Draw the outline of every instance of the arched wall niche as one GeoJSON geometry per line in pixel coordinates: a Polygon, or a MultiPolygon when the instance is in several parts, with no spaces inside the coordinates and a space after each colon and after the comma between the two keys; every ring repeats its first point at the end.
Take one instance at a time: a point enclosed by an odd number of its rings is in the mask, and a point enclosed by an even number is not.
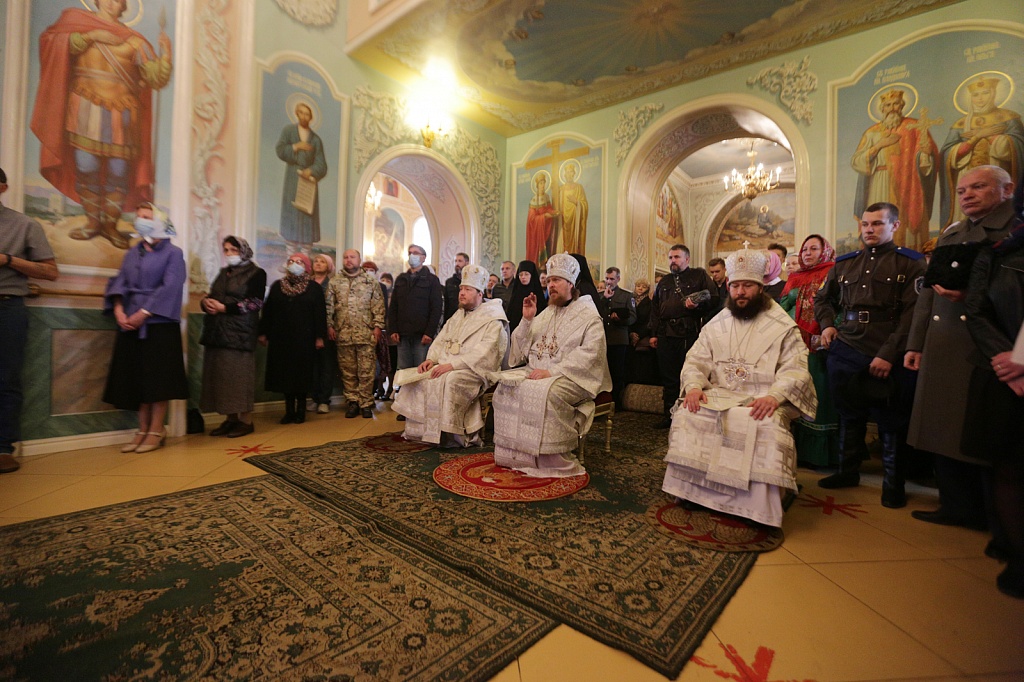
{"type": "MultiPolygon", "coordinates": [[[[468,185],[461,175],[448,160],[429,149],[418,145],[406,144],[390,148],[368,163],[360,177],[355,196],[360,198],[353,210],[354,239],[358,247],[365,252],[364,245],[372,242],[372,232],[365,226],[363,198],[376,174],[383,173],[394,178],[408,188],[422,208],[431,230],[435,253],[429,253],[427,262],[433,266],[442,282],[454,273],[454,255],[461,251],[468,253],[473,262],[480,262],[480,218],[468,185]]],[[[404,249],[411,242],[412,230],[409,224],[406,231],[404,249]]]]}
{"type": "MultiPolygon", "coordinates": [[[[793,153],[797,210],[795,230],[798,243],[808,232],[810,200],[809,161],[806,144],[792,119],[778,107],[754,96],[741,94],[724,94],[697,99],[667,112],[644,132],[627,158],[620,179],[619,196],[625,198],[618,204],[617,223],[625,228],[618,233],[616,253],[629,255],[629,271],[632,277],[652,277],[658,264],[653,259],[653,228],[658,193],[676,166],[691,153],[710,144],[736,137],[758,137],[781,144],[793,153]]],[[[715,220],[701,220],[697,226],[687,221],[684,232],[693,263],[705,263],[711,248],[709,232],[715,220]]],[[[727,203],[729,209],[739,199],[724,194],[703,215],[718,216],[727,203]]]]}

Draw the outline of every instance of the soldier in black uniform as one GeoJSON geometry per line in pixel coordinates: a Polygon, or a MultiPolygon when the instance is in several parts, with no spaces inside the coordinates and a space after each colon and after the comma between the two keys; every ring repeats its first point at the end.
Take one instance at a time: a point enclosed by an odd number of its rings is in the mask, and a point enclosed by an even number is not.
{"type": "Polygon", "coordinates": [[[699,335],[703,319],[707,318],[709,312],[718,308],[719,298],[719,289],[710,276],[703,268],[689,268],[690,250],[682,244],[676,244],[669,249],[670,274],[663,277],[657,286],[652,303],[650,319],[651,345],[656,351],[663,387],[664,418],[655,428],[669,428],[671,424],[670,410],[680,396],[680,374],[686,354],[699,335]]]}
{"type": "Polygon", "coordinates": [[[867,208],[860,223],[860,237],[866,248],[840,257],[815,297],[815,315],[822,329],[822,343],[828,347],[828,378],[840,420],[841,465],[838,472],[819,481],[820,487],[837,488],[859,485],[859,462],[866,456],[865,435],[868,418],[876,422],[882,446],[884,471],[882,505],[896,509],[905,505],[904,483],[906,436],[916,383],[916,372],[905,369],[902,362],[917,297],[916,281],[925,272],[925,261],[920,253],[893,244],[893,234],[899,227],[898,208],[888,203],[875,203],[867,208]]]}

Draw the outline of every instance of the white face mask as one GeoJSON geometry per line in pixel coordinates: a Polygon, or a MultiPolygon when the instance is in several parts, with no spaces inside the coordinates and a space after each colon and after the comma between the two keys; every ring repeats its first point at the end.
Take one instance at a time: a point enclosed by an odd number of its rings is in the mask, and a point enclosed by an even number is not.
{"type": "Polygon", "coordinates": [[[239,265],[242,261],[241,255],[234,254],[226,257],[226,261],[229,266],[233,267],[239,265]]]}
{"type": "Polygon", "coordinates": [[[295,276],[299,276],[305,273],[305,268],[303,264],[299,263],[292,263],[287,266],[287,271],[291,274],[295,276]]]}
{"type": "Polygon", "coordinates": [[[423,262],[423,256],[416,254],[410,254],[408,257],[408,261],[411,267],[416,268],[421,266],[423,262]]]}

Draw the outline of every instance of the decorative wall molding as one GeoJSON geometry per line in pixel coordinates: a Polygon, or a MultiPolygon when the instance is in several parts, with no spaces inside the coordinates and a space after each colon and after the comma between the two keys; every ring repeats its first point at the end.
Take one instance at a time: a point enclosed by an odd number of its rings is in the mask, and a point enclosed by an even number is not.
{"type": "Polygon", "coordinates": [[[454,237],[450,237],[441,250],[438,276],[443,285],[449,277],[455,273],[455,260],[456,254],[462,250],[459,243],[454,237]]]}
{"type": "Polygon", "coordinates": [[[195,92],[192,116],[193,146],[191,164],[191,191],[196,200],[192,207],[189,269],[190,273],[189,289],[191,293],[201,293],[206,291],[220,269],[219,231],[222,223],[220,192],[222,188],[211,180],[211,162],[222,159],[222,137],[227,106],[228,84],[227,80],[229,31],[224,16],[231,0],[208,0],[199,4],[195,19],[196,49],[194,60],[203,73],[202,82],[195,92]]]}
{"type": "Polygon", "coordinates": [[[727,132],[741,130],[735,119],[730,113],[710,113],[685,123],[663,138],[645,161],[643,173],[647,178],[651,178],[661,170],[666,160],[682,154],[690,146],[709,137],[722,137],[727,132]]]}
{"type": "Polygon", "coordinates": [[[296,21],[305,25],[320,27],[333,24],[337,15],[339,0],[275,0],[278,6],[296,21]]]}
{"type": "MultiPolygon", "coordinates": [[[[481,231],[481,265],[492,270],[499,263],[500,243],[500,193],[501,169],[495,148],[456,125],[454,129],[435,141],[433,149],[452,163],[468,186],[479,212],[481,231]]],[[[369,160],[377,156],[390,147],[402,142],[420,143],[419,132],[409,126],[405,119],[408,103],[405,99],[391,93],[375,91],[362,85],[353,93],[353,105],[357,111],[354,139],[357,171],[365,167],[369,160]]]]}
{"type": "Polygon", "coordinates": [[[354,142],[356,171],[362,170],[370,159],[375,157],[388,148],[400,142],[418,142],[416,134],[406,123],[407,101],[391,93],[374,91],[368,87],[357,87],[353,95],[353,107],[357,110],[354,142]]]}
{"type": "Polygon", "coordinates": [[[446,201],[448,194],[446,181],[429,167],[423,160],[413,157],[403,157],[391,163],[393,167],[410,176],[414,176],[418,187],[423,190],[442,203],[446,201]]]}
{"type": "Polygon", "coordinates": [[[813,105],[808,96],[817,89],[818,81],[817,75],[808,70],[810,56],[805,56],[799,63],[792,61],[784,62],[781,66],[762,69],[757,75],[747,79],[747,86],[760,85],[761,89],[776,94],[779,102],[789,111],[795,120],[810,125],[813,119],[813,105]]]}
{"type": "Polygon", "coordinates": [[[699,227],[703,226],[713,209],[723,198],[723,193],[720,186],[716,186],[716,190],[700,193],[692,192],[690,198],[694,221],[694,226],[699,227]]]}
{"type": "Polygon", "coordinates": [[[616,165],[620,165],[629,152],[642,131],[650,122],[656,112],[665,108],[663,103],[650,103],[642,105],[637,105],[628,110],[618,110],[618,123],[613,133],[613,138],[619,147],[616,153],[616,165]]]}
{"type": "Polygon", "coordinates": [[[638,233],[633,242],[630,255],[629,269],[629,273],[632,277],[634,283],[637,278],[649,276],[649,264],[646,241],[644,235],[638,233]]]}

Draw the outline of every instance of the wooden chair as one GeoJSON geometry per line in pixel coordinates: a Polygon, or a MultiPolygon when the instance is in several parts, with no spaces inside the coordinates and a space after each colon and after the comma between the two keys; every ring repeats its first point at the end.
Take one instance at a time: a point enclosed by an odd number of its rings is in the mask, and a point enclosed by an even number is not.
{"type": "MultiPolygon", "coordinates": [[[[605,391],[597,395],[594,401],[595,406],[594,417],[595,420],[601,417],[605,417],[605,452],[611,452],[611,438],[613,423],[613,419],[615,412],[615,404],[610,392],[605,391]]],[[[586,434],[579,438],[578,445],[578,458],[581,464],[584,463],[586,434]]]]}

